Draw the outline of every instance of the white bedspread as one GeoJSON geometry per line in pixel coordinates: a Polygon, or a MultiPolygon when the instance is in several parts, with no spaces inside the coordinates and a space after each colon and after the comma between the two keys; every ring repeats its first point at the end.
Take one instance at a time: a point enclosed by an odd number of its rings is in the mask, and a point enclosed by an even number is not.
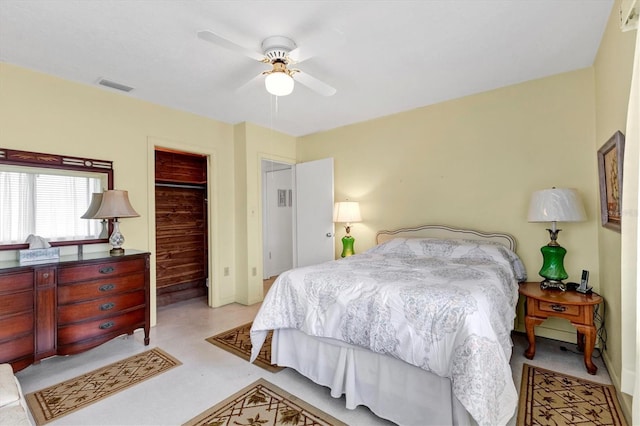
{"type": "Polygon", "coordinates": [[[262,345],[269,329],[296,328],[311,336],[329,337],[392,356],[451,380],[454,394],[479,424],[492,425],[505,424],[512,416],[517,406],[517,395],[509,364],[512,345],[510,334],[513,326],[518,295],[517,284],[524,272],[516,255],[503,246],[464,240],[395,239],[357,255],[317,265],[290,270],[280,275],[267,295],[253,323],[251,333],[253,362],[262,345]]]}

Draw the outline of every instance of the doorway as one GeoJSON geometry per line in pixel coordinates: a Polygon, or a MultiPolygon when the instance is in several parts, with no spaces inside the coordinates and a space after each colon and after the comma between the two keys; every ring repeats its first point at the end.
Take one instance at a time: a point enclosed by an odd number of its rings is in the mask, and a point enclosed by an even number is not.
{"type": "MultiPolygon", "coordinates": [[[[334,260],[335,246],[333,216],[333,158],[326,158],[307,162],[294,164],[280,163],[262,159],[262,197],[263,207],[262,211],[263,229],[263,280],[267,280],[289,269],[334,260]]],[[[271,285],[265,281],[263,286],[271,285]]]]}
{"type": "Polygon", "coordinates": [[[263,225],[263,279],[268,280],[293,267],[293,235],[294,221],[293,206],[294,202],[293,179],[293,169],[291,164],[280,163],[269,160],[262,160],[261,166],[262,170],[263,225]]]}
{"type": "Polygon", "coordinates": [[[207,296],[208,270],[208,256],[207,231],[208,227],[207,202],[207,156],[156,148],[155,154],[156,260],[156,286],[157,306],[162,306],[197,297],[207,296]]]}

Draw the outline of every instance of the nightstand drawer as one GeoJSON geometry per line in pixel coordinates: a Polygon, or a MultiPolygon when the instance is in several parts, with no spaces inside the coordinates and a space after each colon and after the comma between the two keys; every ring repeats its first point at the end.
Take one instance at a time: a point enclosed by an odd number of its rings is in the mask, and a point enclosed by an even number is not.
{"type": "Polygon", "coordinates": [[[576,305],[569,305],[560,303],[540,301],[537,301],[537,310],[542,313],[548,314],[552,314],[555,316],[561,316],[566,317],[570,316],[579,317],[581,314],[581,307],[576,305]]]}

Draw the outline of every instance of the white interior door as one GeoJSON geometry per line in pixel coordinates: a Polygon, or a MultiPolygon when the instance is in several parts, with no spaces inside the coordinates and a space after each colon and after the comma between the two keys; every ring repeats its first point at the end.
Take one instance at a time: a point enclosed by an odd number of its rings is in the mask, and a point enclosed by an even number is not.
{"type": "Polygon", "coordinates": [[[295,266],[300,267],[319,263],[335,259],[334,227],[333,220],[334,189],[333,168],[333,158],[328,158],[295,165],[295,232],[295,266]]]}

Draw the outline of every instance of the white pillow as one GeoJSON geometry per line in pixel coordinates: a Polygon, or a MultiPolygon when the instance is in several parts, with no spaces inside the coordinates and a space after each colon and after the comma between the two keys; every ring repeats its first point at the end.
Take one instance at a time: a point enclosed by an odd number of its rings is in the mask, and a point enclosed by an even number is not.
{"type": "Polygon", "coordinates": [[[523,263],[517,254],[500,243],[488,241],[461,239],[417,238],[395,238],[372,248],[371,252],[392,254],[404,257],[433,257],[455,259],[465,258],[502,259],[508,261],[518,282],[526,281],[527,277],[526,270],[523,263]]]}

